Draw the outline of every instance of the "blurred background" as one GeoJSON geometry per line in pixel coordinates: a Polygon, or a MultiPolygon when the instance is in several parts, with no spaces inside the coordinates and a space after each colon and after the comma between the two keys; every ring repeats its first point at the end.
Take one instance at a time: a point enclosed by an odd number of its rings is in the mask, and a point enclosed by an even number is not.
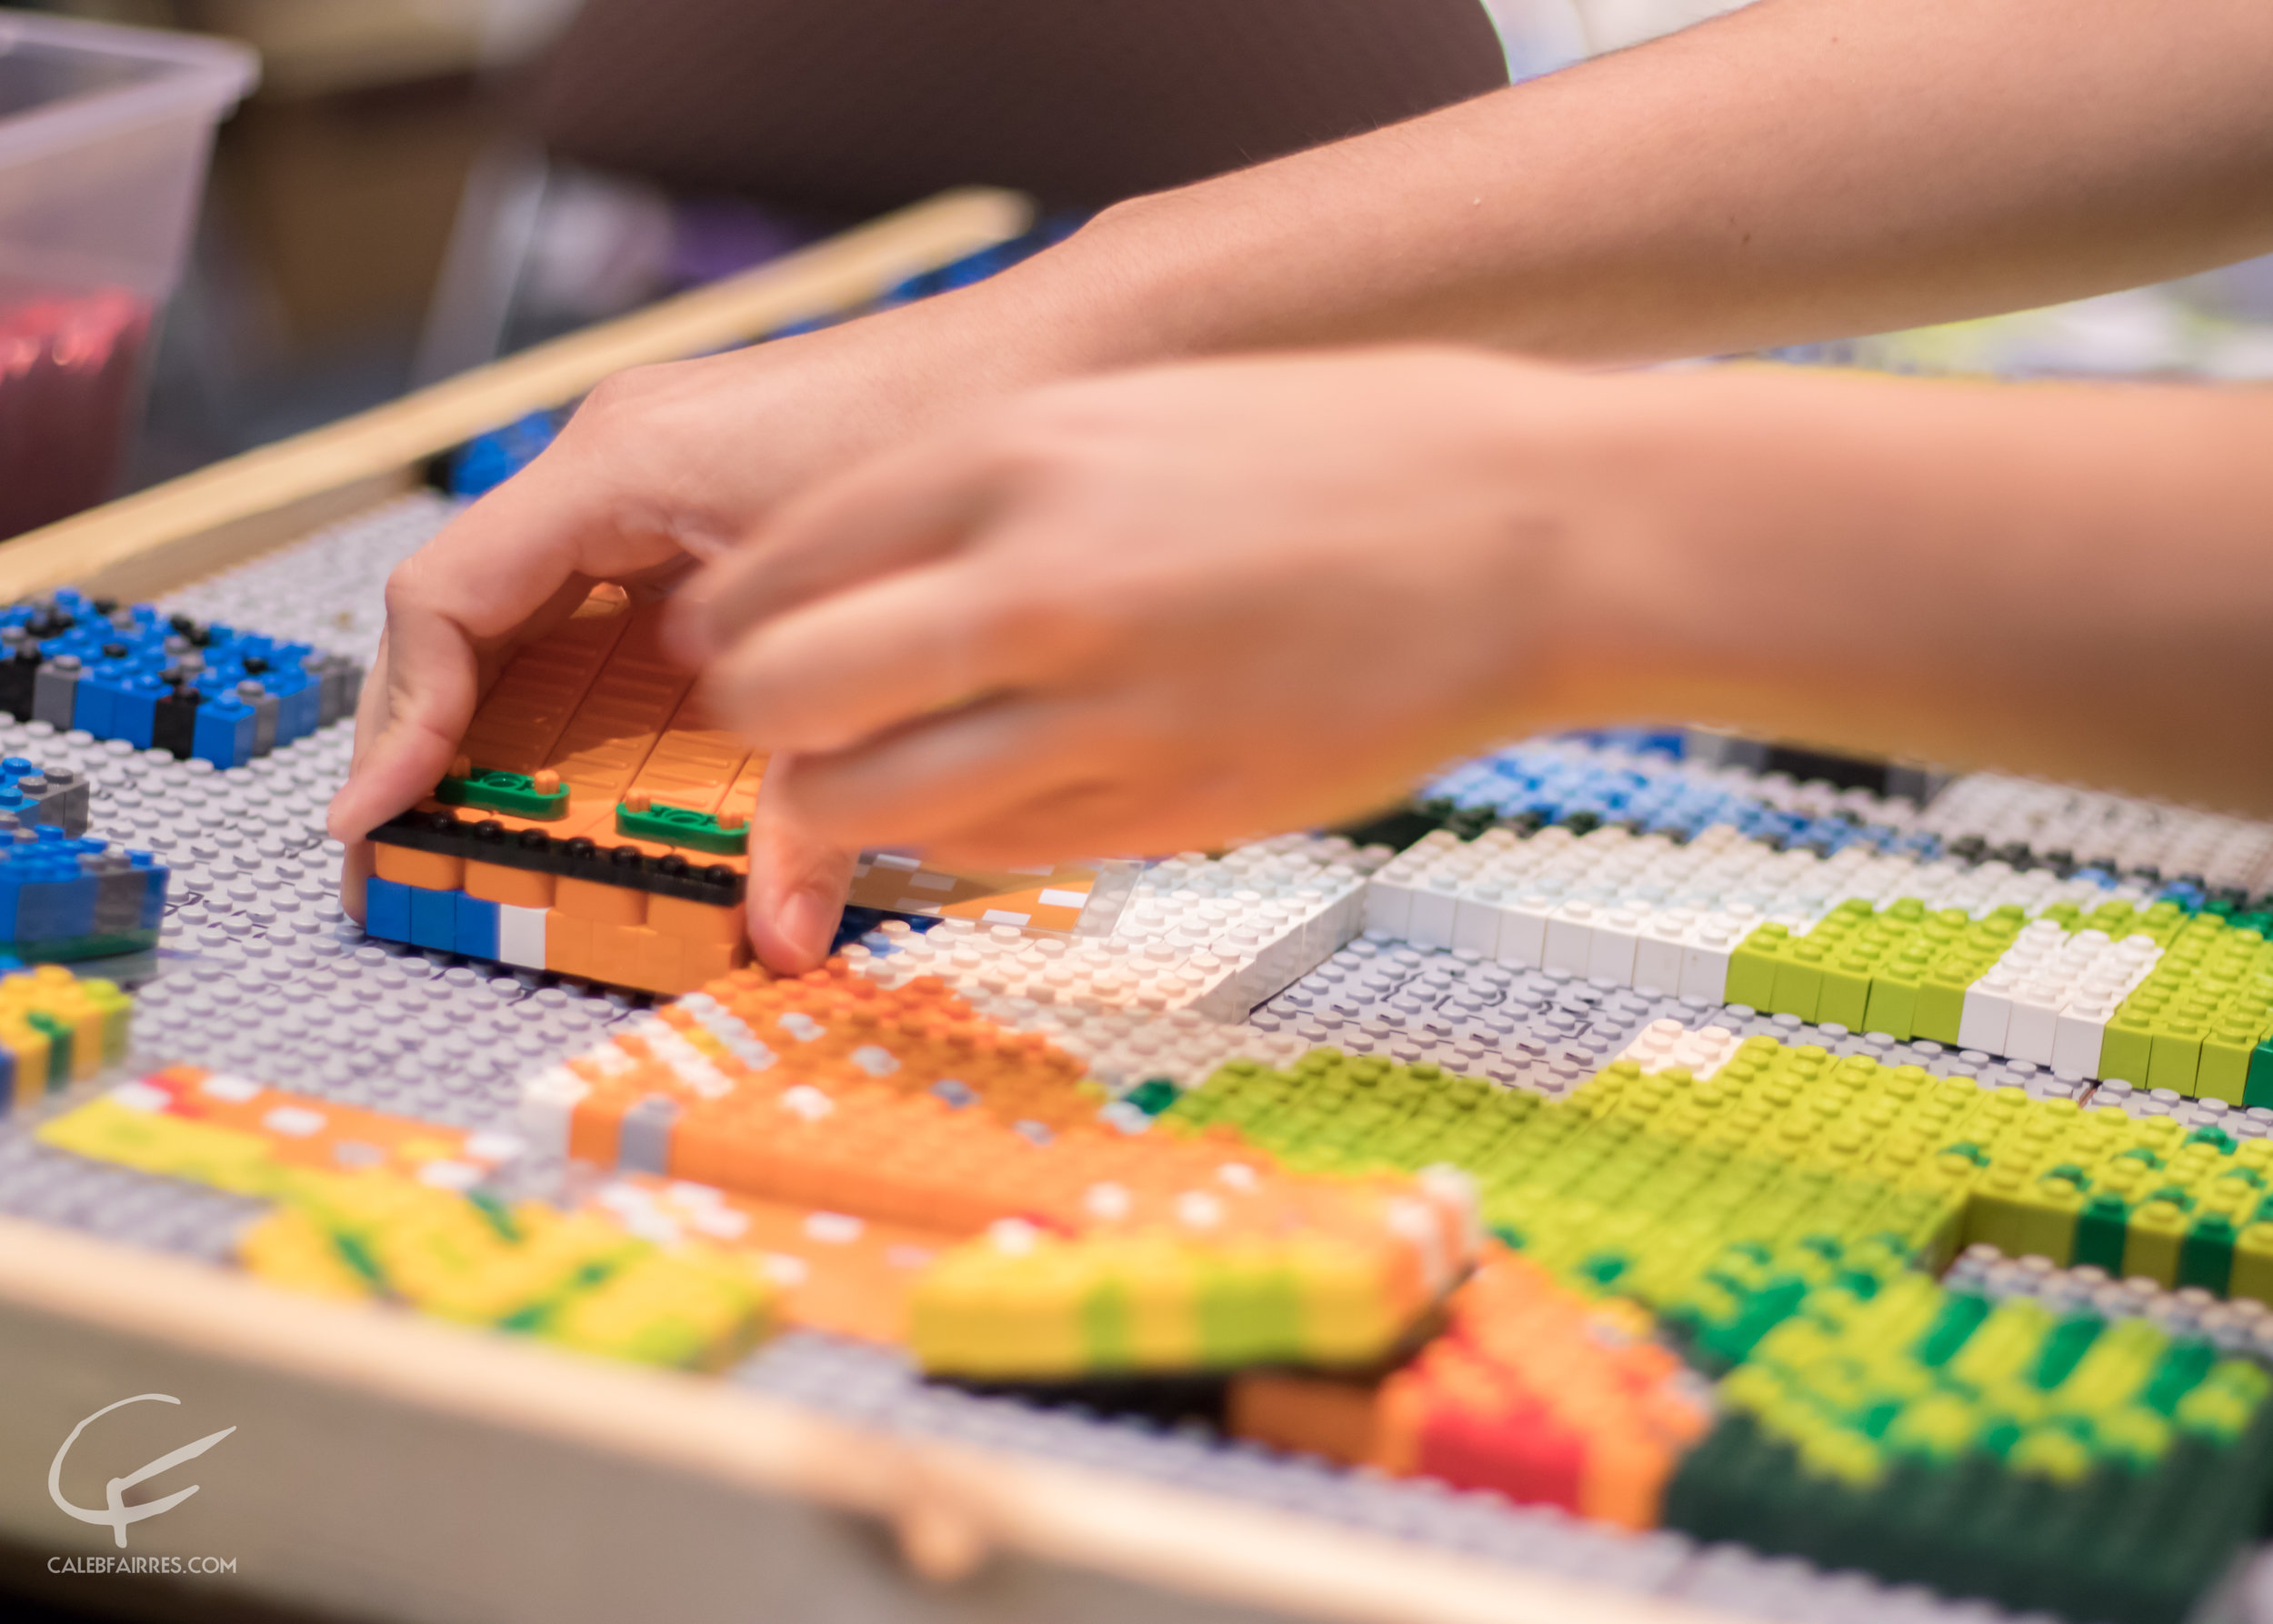
{"type": "MultiPolygon", "coordinates": [[[[1017,185],[1067,220],[1123,196],[1401,117],[1729,10],[1721,0],[51,0],[37,12],[225,36],[257,53],[258,85],[221,128],[178,285],[145,358],[148,414],[122,453],[124,483],[135,487],[355,410],[506,352],[755,264],[827,231],[960,181],[1017,185]]],[[[1927,370],[2273,376],[2273,276],[2262,266],[1988,323],[1821,346],[1792,359],[1927,370]]]]}

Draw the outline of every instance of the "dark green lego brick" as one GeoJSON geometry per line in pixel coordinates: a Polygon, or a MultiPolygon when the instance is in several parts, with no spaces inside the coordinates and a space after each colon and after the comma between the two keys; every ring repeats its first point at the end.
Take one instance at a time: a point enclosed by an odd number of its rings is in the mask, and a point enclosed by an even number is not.
{"type": "Polygon", "coordinates": [[[25,1018],[27,1023],[48,1038],[50,1046],[48,1070],[51,1087],[58,1087],[72,1075],[73,1028],[69,1024],[39,1011],[28,1011],[25,1018]]]}
{"type": "Polygon", "coordinates": [[[2273,1039],[2257,1045],[2248,1058],[2244,1097],[2244,1108],[2273,1105],[2273,1039]]]}
{"type": "Polygon", "coordinates": [[[1153,1078],[1144,1080],[1127,1092],[1125,1098],[1150,1116],[1158,1116],[1177,1101],[1179,1091],[1172,1081],[1166,1078],[1153,1078]]]}
{"type": "Polygon", "coordinates": [[[435,790],[435,798],[446,805],[469,807],[540,821],[556,821],[566,817],[569,802],[567,787],[564,783],[549,793],[540,792],[530,776],[487,769],[476,769],[462,776],[445,777],[435,790]]]}
{"type": "Polygon", "coordinates": [[[625,837],[665,843],[718,855],[741,855],[747,851],[748,831],[746,822],[725,828],[714,814],[657,804],[637,808],[626,801],[616,806],[616,830],[625,837]]]}
{"type": "Polygon", "coordinates": [[[156,930],[139,930],[27,941],[0,942],[0,952],[27,963],[65,963],[149,952],[156,947],[159,934],[156,930]]]}

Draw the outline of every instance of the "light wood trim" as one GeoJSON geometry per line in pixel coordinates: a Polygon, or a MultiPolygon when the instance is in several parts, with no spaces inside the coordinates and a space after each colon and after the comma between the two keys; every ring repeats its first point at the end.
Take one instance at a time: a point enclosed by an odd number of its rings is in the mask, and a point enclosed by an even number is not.
{"type": "MultiPolygon", "coordinates": [[[[786,1495],[883,1518],[903,1529],[947,1523],[979,1548],[1004,1550],[1268,1612],[1366,1624],[1726,1624],[1729,1616],[1683,1602],[1629,1594],[1334,1526],[1270,1509],[1025,1457],[869,1431],[715,1380],[596,1360],[401,1314],[298,1298],[232,1272],[11,1218],[0,1218],[0,1298],[14,1309],[97,1327],[256,1371],[305,1423],[307,1391],[331,1389],[341,1405],[392,1405],[636,1462],[716,1489],[786,1495]]],[[[53,1528],[7,1533],[54,1539],[53,1528]]]]}
{"type": "Polygon", "coordinates": [[[164,591],[346,512],[414,483],[426,457],[533,410],[566,404],[614,372],[746,341],[773,328],[859,304],[906,277],[1018,235],[1031,220],[1031,205],[1016,194],[986,188],[948,192],[730,278],[500,360],[342,421],[251,451],[0,545],[0,601],[68,584],[127,596],[164,591]]]}

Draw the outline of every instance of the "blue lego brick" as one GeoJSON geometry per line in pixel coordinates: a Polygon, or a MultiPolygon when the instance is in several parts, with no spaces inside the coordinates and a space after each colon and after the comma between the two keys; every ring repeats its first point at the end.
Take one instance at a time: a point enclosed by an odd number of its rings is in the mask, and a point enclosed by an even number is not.
{"type": "Polygon", "coordinates": [[[375,877],[366,882],[365,929],[370,935],[384,939],[406,942],[411,940],[411,898],[414,887],[375,877]]]}
{"type": "Polygon", "coordinates": [[[155,931],[161,927],[170,883],[171,868],[158,861],[153,853],[146,851],[131,851],[128,857],[136,868],[143,870],[147,879],[140,917],[141,928],[155,931]]]}
{"type": "MultiPolygon", "coordinates": [[[[0,629],[17,628],[27,634],[16,646],[48,663],[67,655],[79,660],[81,675],[73,690],[70,724],[105,739],[120,738],[144,749],[158,742],[156,707],[175,682],[192,683],[205,698],[186,738],[166,738],[165,747],[226,767],[243,765],[259,752],[305,737],[321,723],[323,685],[305,669],[314,648],[218,623],[200,625],[185,617],[163,617],[148,604],[103,613],[84,595],[67,589],[0,607],[0,629]],[[238,684],[259,681],[275,701],[274,738],[265,738],[252,706],[239,706],[238,684]],[[212,707],[221,697],[230,702],[218,711],[212,707]]],[[[38,703],[38,685],[11,678],[23,692],[0,682],[0,709],[25,721],[38,703]]]]}
{"type": "Polygon", "coordinates": [[[456,897],[455,938],[451,949],[468,957],[494,960],[498,957],[500,911],[496,903],[478,898],[461,891],[450,894],[456,897]]]}
{"type": "Polygon", "coordinates": [[[504,427],[479,436],[458,449],[449,460],[446,478],[450,494],[462,497],[478,497],[498,486],[535,460],[557,435],[558,427],[550,413],[533,413],[504,427]]]}
{"type": "Polygon", "coordinates": [[[245,765],[252,759],[255,717],[253,707],[229,692],[214,692],[206,680],[197,685],[209,695],[199,707],[195,723],[193,756],[224,768],[245,765]]]}
{"type": "Polygon", "coordinates": [[[408,887],[408,940],[419,947],[440,951],[454,951],[456,936],[457,899],[464,894],[454,890],[446,891],[408,887]]]}
{"type": "Polygon", "coordinates": [[[9,939],[23,944],[93,935],[97,885],[93,877],[81,872],[75,854],[17,860],[27,870],[16,896],[14,924],[9,939]]]}

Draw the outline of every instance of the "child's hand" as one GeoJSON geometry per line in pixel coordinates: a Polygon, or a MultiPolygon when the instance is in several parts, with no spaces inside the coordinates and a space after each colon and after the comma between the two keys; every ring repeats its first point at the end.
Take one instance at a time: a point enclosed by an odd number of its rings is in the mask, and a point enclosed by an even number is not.
{"type": "Polygon", "coordinates": [[[790,815],[843,847],[907,844],[949,858],[988,863],[1192,847],[1324,821],[1380,804],[1455,754],[1565,715],[1575,651],[1600,646],[1592,587],[1621,499],[1583,429],[1628,385],[1449,351],[1397,350],[1167,368],[1042,388],[934,438],[867,462],[791,503],[747,546],[711,565],[674,604],[684,642],[709,657],[715,706],[775,757],[768,786],[790,815]]]}
{"type": "MultiPolygon", "coordinates": [[[[394,574],[387,586],[388,626],[358,714],[354,769],[329,812],[332,833],[351,843],[431,791],[448,767],[485,687],[519,647],[558,623],[600,579],[659,591],[692,566],[740,544],[786,496],[937,414],[1018,381],[1016,365],[1042,368],[1037,346],[1015,359],[1000,343],[982,344],[983,311],[963,316],[982,289],[733,355],[620,374],[596,389],[537,462],[480,501],[394,574]]],[[[781,970],[807,968],[826,953],[842,905],[852,857],[801,833],[762,797],[752,843],[751,933],[763,961],[781,970]]],[[[361,849],[349,862],[348,907],[360,910],[361,849]]]]}

